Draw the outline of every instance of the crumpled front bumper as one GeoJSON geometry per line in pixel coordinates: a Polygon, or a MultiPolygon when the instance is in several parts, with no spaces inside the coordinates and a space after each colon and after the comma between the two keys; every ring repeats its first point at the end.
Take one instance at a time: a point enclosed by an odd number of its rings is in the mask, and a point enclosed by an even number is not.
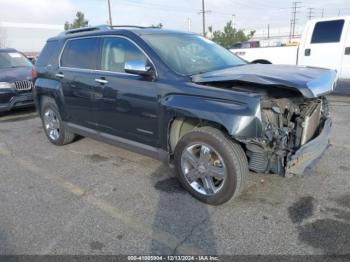
{"type": "Polygon", "coordinates": [[[308,167],[315,161],[321,157],[324,151],[328,148],[331,131],[332,121],[329,117],[324,122],[323,127],[321,132],[318,136],[302,146],[291,158],[288,162],[286,168],[285,177],[291,177],[297,175],[302,175],[307,167],[308,167]]]}

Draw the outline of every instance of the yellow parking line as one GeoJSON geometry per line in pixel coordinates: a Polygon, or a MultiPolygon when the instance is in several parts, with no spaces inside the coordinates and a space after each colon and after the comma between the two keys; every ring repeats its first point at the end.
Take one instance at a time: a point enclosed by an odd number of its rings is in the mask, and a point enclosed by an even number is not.
{"type": "MultiPolygon", "coordinates": [[[[90,205],[121,221],[126,225],[135,230],[150,236],[153,239],[173,249],[177,247],[181,241],[180,239],[165,231],[147,224],[135,220],[129,216],[125,215],[125,211],[119,209],[107,202],[86,193],[86,190],[56,175],[50,173],[41,168],[34,165],[33,163],[26,160],[16,158],[11,152],[3,147],[0,147],[0,155],[5,156],[10,156],[18,165],[36,175],[43,177],[52,182],[58,185],[67,191],[79,197],[90,205]]],[[[181,254],[204,254],[205,252],[191,245],[182,244],[176,250],[181,254]]]]}

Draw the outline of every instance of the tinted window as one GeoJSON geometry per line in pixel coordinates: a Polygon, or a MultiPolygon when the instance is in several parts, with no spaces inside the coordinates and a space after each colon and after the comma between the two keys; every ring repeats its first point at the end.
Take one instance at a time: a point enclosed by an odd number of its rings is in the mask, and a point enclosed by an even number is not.
{"type": "Polygon", "coordinates": [[[101,69],[107,71],[120,72],[124,72],[124,66],[126,61],[137,60],[141,60],[147,63],[147,58],[140,49],[133,44],[133,43],[126,39],[118,37],[108,37],[103,40],[102,48],[101,69]]]}
{"type": "Polygon", "coordinates": [[[37,66],[46,66],[49,64],[55,50],[56,50],[58,43],[58,41],[48,41],[45,46],[41,52],[37,62],[36,63],[37,66]]]}
{"type": "Polygon", "coordinates": [[[61,57],[61,66],[66,67],[76,68],[89,69],[96,69],[96,63],[98,55],[98,48],[99,38],[93,37],[95,38],[86,38],[70,40],[67,42],[63,53],[61,57]]]}
{"type": "Polygon", "coordinates": [[[320,22],[316,23],[312,37],[311,43],[335,43],[340,41],[341,36],[344,23],[344,20],[333,20],[335,21],[330,21],[320,22]]]}
{"type": "Polygon", "coordinates": [[[32,66],[31,62],[20,53],[19,53],[15,51],[10,51],[8,52],[0,52],[0,68],[5,68],[24,67],[30,67],[32,66]]]}

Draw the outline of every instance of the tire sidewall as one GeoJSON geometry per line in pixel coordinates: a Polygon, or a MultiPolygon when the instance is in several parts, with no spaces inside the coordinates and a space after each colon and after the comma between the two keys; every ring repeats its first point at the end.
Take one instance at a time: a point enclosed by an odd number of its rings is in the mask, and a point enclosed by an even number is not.
{"type": "Polygon", "coordinates": [[[192,195],[201,201],[209,204],[218,205],[223,203],[229,200],[235,193],[237,189],[237,184],[239,177],[237,176],[238,168],[235,163],[233,159],[231,159],[232,155],[230,153],[230,144],[224,145],[216,138],[207,133],[200,132],[196,131],[192,131],[182,137],[182,138],[178,143],[175,149],[175,166],[177,173],[179,179],[184,188],[188,190],[192,195]],[[182,171],[181,166],[181,156],[184,149],[190,145],[197,143],[202,143],[210,145],[212,148],[218,152],[224,161],[227,173],[224,183],[220,191],[213,195],[205,195],[201,194],[192,188],[188,182],[182,171]]]}
{"type": "Polygon", "coordinates": [[[50,101],[46,101],[43,105],[41,111],[41,117],[42,123],[45,133],[47,137],[50,142],[56,145],[62,145],[64,141],[64,129],[62,120],[58,110],[56,104],[50,101]],[[55,113],[57,118],[58,118],[60,126],[59,134],[59,138],[56,140],[51,139],[51,138],[49,135],[45,126],[44,118],[45,112],[49,109],[50,109],[55,113]]]}

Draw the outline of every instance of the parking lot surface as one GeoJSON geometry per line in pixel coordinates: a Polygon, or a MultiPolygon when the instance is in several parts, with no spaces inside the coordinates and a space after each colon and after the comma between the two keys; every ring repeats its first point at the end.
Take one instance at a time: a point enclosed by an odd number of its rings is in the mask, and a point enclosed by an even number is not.
{"type": "Polygon", "coordinates": [[[275,175],[251,174],[246,189],[240,197],[221,206],[213,207],[200,203],[183,190],[176,180],[174,171],[155,160],[87,138],[83,138],[67,146],[59,147],[51,145],[45,137],[40,120],[33,110],[22,110],[0,116],[0,254],[207,254],[350,254],[350,116],[350,97],[331,97],[331,111],[333,119],[333,128],[331,145],[317,164],[309,170],[305,176],[286,179],[275,175]]]}

